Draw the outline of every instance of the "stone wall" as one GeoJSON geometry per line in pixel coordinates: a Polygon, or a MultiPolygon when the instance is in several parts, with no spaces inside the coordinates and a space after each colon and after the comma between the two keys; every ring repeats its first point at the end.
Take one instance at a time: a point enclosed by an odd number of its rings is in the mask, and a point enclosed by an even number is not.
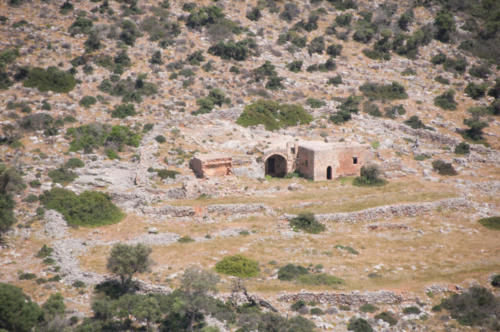
{"type": "Polygon", "coordinates": [[[339,305],[358,306],[369,303],[370,304],[401,304],[404,300],[403,296],[389,291],[358,292],[354,291],[349,293],[316,293],[308,292],[293,294],[288,294],[280,296],[278,300],[286,302],[295,302],[299,300],[302,300],[308,303],[313,302],[324,304],[339,306],[339,305]]]}

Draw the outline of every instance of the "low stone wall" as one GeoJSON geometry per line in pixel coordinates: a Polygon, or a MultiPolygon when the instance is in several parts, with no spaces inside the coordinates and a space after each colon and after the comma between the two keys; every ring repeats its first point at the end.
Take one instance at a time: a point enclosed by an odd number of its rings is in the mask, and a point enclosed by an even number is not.
{"type": "Polygon", "coordinates": [[[309,292],[281,295],[278,300],[286,302],[295,302],[299,300],[302,300],[306,302],[315,302],[325,304],[338,306],[340,305],[357,306],[365,304],[401,304],[404,300],[402,295],[387,291],[364,292],[336,293],[315,293],[309,292]]]}
{"type": "MultiPolygon", "coordinates": [[[[319,214],[315,215],[316,219],[321,222],[343,222],[350,223],[368,221],[383,219],[390,219],[394,217],[412,217],[424,214],[437,209],[461,209],[468,208],[472,206],[471,202],[464,198],[453,198],[449,199],[445,199],[433,202],[414,203],[391,205],[381,206],[353,212],[325,214],[319,214]]],[[[283,217],[287,219],[291,219],[296,216],[287,214],[283,217]]]]}

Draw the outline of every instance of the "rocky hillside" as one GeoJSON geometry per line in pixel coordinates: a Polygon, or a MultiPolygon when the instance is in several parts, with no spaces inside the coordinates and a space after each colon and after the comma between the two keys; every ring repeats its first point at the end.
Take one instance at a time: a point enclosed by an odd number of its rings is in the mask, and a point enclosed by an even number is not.
{"type": "Polygon", "coordinates": [[[0,250],[0,294],[17,294],[8,285],[19,286],[33,301],[32,318],[8,320],[0,303],[0,329],[27,331],[34,329],[66,331],[144,330],[181,331],[289,331],[332,330],[377,331],[497,329],[500,318],[498,240],[500,197],[500,9],[496,1],[413,0],[409,1],[321,0],[186,1],[150,0],[7,0],[0,2],[0,250]],[[352,178],[313,182],[294,172],[277,179],[265,174],[264,157],[270,149],[283,149],[287,142],[314,141],[368,144],[379,180],[375,185],[352,178]],[[233,157],[232,176],[197,179],[188,163],[198,153],[220,153],[233,157]],[[121,244],[136,248],[147,268],[136,267],[128,280],[109,261],[121,244]],[[237,271],[226,266],[232,263],[254,270],[237,271]],[[474,302],[480,296],[488,299],[486,308],[474,302]],[[203,289],[194,297],[191,286],[203,289]],[[202,279],[204,287],[189,282],[202,279]]]}

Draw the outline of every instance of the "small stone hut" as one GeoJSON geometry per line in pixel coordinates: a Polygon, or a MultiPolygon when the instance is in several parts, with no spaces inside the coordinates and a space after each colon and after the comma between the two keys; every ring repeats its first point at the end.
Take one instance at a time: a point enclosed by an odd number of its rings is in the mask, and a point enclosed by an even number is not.
{"type": "Polygon", "coordinates": [[[270,151],[264,156],[265,174],[278,177],[282,177],[291,172],[297,172],[305,177],[315,181],[330,180],[343,176],[359,176],[361,167],[371,158],[369,146],[355,143],[327,143],[320,141],[306,141],[295,143],[287,143],[286,148],[284,149],[270,151]]]}
{"type": "Polygon", "coordinates": [[[198,178],[207,178],[211,177],[231,175],[232,173],[232,158],[229,156],[221,154],[200,154],[191,159],[190,163],[190,167],[198,178]]]}

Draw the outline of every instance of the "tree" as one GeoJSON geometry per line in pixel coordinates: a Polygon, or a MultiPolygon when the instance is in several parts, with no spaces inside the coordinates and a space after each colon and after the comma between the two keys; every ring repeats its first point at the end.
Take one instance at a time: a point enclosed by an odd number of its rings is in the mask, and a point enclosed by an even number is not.
{"type": "Polygon", "coordinates": [[[133,275],[137,273],[142,273],[147,271],[152,263],[149,257],[152,251],[152,249],[142,244],[132,245],[128,245],[119,243],[114,245],[107,263],[107,269],[111,272],[119,276],[121,282],[121,286],[125,289],[128,289],[132,280],[133,275]]]}
{"type": "Polygon", "coordinates": [[[0,329],[5,329],[9,331],[19,332],[30,331],[40,318],[42,313],[38,305],[31,300],[21,289],[15,286],[3,283],[0,283],[0,329]]]}
{"type": "Polygon", "coordinates": [[[189,330],[193,332],[193,325],[196,317],[204,307],[204,305],[207,301],[207,296],[211,293],[216,293],[217,291],[216,285],[220,280],[218,276],[210,272],[201,270],[195,267],[189,267],[184,273],[181,283],[181,289],[183,293],[183,299],[182,314],[188,318],[189,322],[189,330]]]}
{"type": "Polygon", "coordinates": [[[483,122],[478,119],[471,118],[469,119],[464,119],[463,123],[469,127],[470,128],[463,130],[462,135],[463,136],[474,141],[479,141],[483,139],[483,129],[489,126],[486,122],[483,122]]]}
{"type": "Polygon", "coordinates": [[[448,11],[442,10],[436,16],[434,21],[434,25],[437,31],[436,30],[435,38],[440,41],[445,42],[449,42],[451,38],[451,34],[456,31],[455,21],[452,14],[448,11]]]}

